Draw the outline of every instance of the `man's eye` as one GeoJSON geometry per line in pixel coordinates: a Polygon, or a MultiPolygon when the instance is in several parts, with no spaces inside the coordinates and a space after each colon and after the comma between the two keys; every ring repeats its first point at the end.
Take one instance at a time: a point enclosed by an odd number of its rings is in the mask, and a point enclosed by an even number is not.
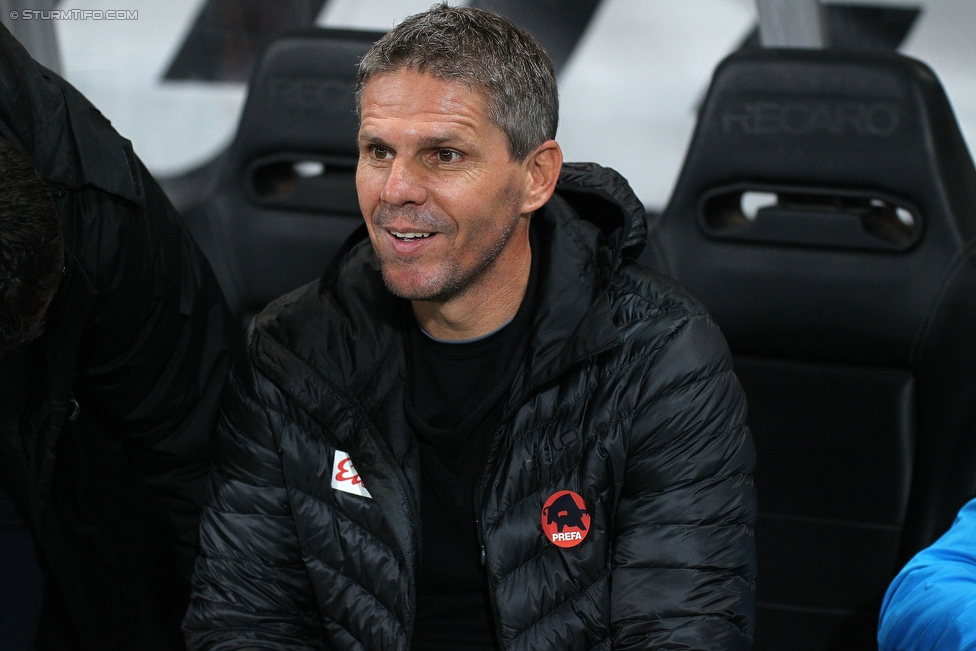
{"type": "Polygon", "coordinates": [[[460,155],[458,152],[451,150],[438,150],[437,155],[438,161],[444,163],[452,163],[456,162],[460,159],[460,155]]]}
{"type": "Polygon", "coordinates": [[[387,148],[376,146],[372,147],[372,156],[376,159],[383,160],[391,157],[391,153],[387,148]]]}

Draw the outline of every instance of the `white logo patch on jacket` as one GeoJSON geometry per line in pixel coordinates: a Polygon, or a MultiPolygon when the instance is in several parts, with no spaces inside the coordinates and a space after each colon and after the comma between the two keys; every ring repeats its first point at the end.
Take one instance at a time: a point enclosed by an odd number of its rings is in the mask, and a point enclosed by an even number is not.
{"type": "Polygon", "coordinates": [[[336,490],[345,492],[371,499],[371,495],[365,487],[361,478],[355,469],[348,453],[336,449],[334,460],[331,483],[332,488],[336,490]]]}

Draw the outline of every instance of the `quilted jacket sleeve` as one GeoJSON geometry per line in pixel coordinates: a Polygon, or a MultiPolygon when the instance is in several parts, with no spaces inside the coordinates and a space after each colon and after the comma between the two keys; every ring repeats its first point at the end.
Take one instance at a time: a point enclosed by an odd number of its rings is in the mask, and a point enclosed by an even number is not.
{"type": "MultiPolygon", "coordinates": [[[[82,276],[84,280],[73,286],[97,295],[89,311],[64,312],[54,319],[69,331],[83,331],[76,363],[68,367],[79,426],[119,444],[167,517],[181,581],[189,579],[197,544],[198,517],[210,463],[217,400],[228,372],[226,349],[233,325],[224,298],[206,259],[186,231],[174,207],[134,153],[131,146],[85,98],[60,77],[38,65],[5,27],[0,26],[0,135],[22,149],[50,187],[62,221],[68,277],[82,276]]],[[[60,289],[51,307],[75,305],[60,289]]],[[[50,348],[70,360],[74,349],[50,348]]],[[[54,376],[50,381],[58,393],[65,378],[54,376]]],[[[106,452],[90,450],[108,464],[106,452]]],[[[71,471],[81,473],[85,470],[73,461],[71,471]]],[[[86,448],[92,435],[84,434],[86,448]]]]}
{"type": "Polygon", "coordinates": [[[173,207],[142,165],[136,164],[146,196],[146,209],[97,190],[87,188],[73,197],[70,241],[87,243],[83,258],[89,263],[98,298],[85,326],[74,389],[84,422],[116,437],[171,519],[177,536],[175,543],[182,578],[188,581],[196,551],[200,503],[204,497],[211,460],[218,399],[228,373],[227,343],[230,337],[231,319],[218,284],[203,256],[182,225],[173,207]]]}
{"type": "Polygon", "coordinates": [[[649,366],[644,369],[640,397],[632,423],[630,444],[617,514],[612,576],[613,649],[745,650],[751,648],[755,616],[754,589],[756,562],[752,527],[756,516],[755,494],[751,476],[755,454],[751,437],[745,425],[746,405],[724,339],[716,326],[701,310],[681,313],[663,329],[666,334],[647,343],[649,366]]]}
{"type": "Polygon", "coordinates": [[[963,507],[951,529],[930,547],[918,553],[901,571],[889,587],[882,606],[878,636],[879,650],[884,651],[957,651],[976,648],[976,590],[972,589],[976,581],[976,500],[972,500],[963,507]]]}
{"type": "Polygon", "coordinates": [[[208,496],[201,518],[201,550],[195,566],[191,604],[183,625],[189,649],[217,651],[234,649],[299,650],[324,649],[324,635],[319,624],[314,596],[305,568],[284,481],[276,442],[286,400],[267,379],[247,364],[236,366],[222,398],[218,435],[218,448],[208,496]]]}

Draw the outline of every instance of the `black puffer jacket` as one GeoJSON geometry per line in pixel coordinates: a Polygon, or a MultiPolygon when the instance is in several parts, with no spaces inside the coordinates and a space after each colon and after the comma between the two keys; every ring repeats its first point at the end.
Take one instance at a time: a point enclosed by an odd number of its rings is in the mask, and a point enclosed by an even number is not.
{"type": "Polygon", "coordinates": [[[65,274],[47,312],[43,336],[0,357],[0,481],[18,505],[46,564],[45,604],[36,649],[107,651],[183,649],[180,626],[189,596],[189,580],[196,552],[199,509],[206,491],[219,395],[227,376],[230,315],[210,267],[181,224],[174,209],[126,141],[81,94],[56,75],[37,65],[4,27],[0,26],[0,135],[24,151],[52,191],[62,225],[65,247],[65,274]]]}
{"type": "MultiPolygon", "coordinates": [[[[643,210],[619,175],[593,165],[566,165],[557,194],[531,221],[539,240],[540,276],[528,348],[492,443],[481,492],[480,527],[500,642],[505,649],[708,649],[749,649],[754,620],[754,449],[745,425],[745,402],[721,334],[698,303],[671,282],[633,262],[644,241],[643,210]],[[564,488],[582,495],[592,520],[583,543],[563,550],[543,535],[541,520],[545,500],[564,488]]],[[[235,369],[224,400],[215,472],[203,518],[191,607],[184,625],[191,649],[409,649],[412,636],[419,534],[418,452],[403,412],[405,368],[398,302],[386,291],[368,239],[355,242],[332,274],[273,303],[257,318],[249,339],[249,359],[235,369]],[[330,483],[336,449],[348,453],[372,498],[335,491],[330,483]]]]}

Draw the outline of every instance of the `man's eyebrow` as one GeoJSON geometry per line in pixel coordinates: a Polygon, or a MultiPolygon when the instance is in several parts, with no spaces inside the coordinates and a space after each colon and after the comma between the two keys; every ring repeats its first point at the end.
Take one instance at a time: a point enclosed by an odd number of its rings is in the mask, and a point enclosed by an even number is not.
{"type": "Polygon", "coordinates": [[[387,143],[379,136],[368,134],[361,134],[358,139],[360,144],[367,145],[377,145],[387,147],[387,143]]]}
{"type": "Polygon", "coordinates": [[[457,144],[463,140],[460,137],[454,134],[443,134],[445,135],[431,136],[427,136],[420,139],[418,143],[421,148],[434,148],[452,144],[457,144]]]}
{"type": "MultiPolygon", "coordinates": [[[[418,140],[417,144],[420,149],[427,149],[462,144],[466,141],[458,134],[448,133],[441,135],[426,136],[418,140]]],[[[381,137],[375,134],[363,133],[358,138],[360,145],[375,145],[387,148],[393,148],[381,137]]]]}

